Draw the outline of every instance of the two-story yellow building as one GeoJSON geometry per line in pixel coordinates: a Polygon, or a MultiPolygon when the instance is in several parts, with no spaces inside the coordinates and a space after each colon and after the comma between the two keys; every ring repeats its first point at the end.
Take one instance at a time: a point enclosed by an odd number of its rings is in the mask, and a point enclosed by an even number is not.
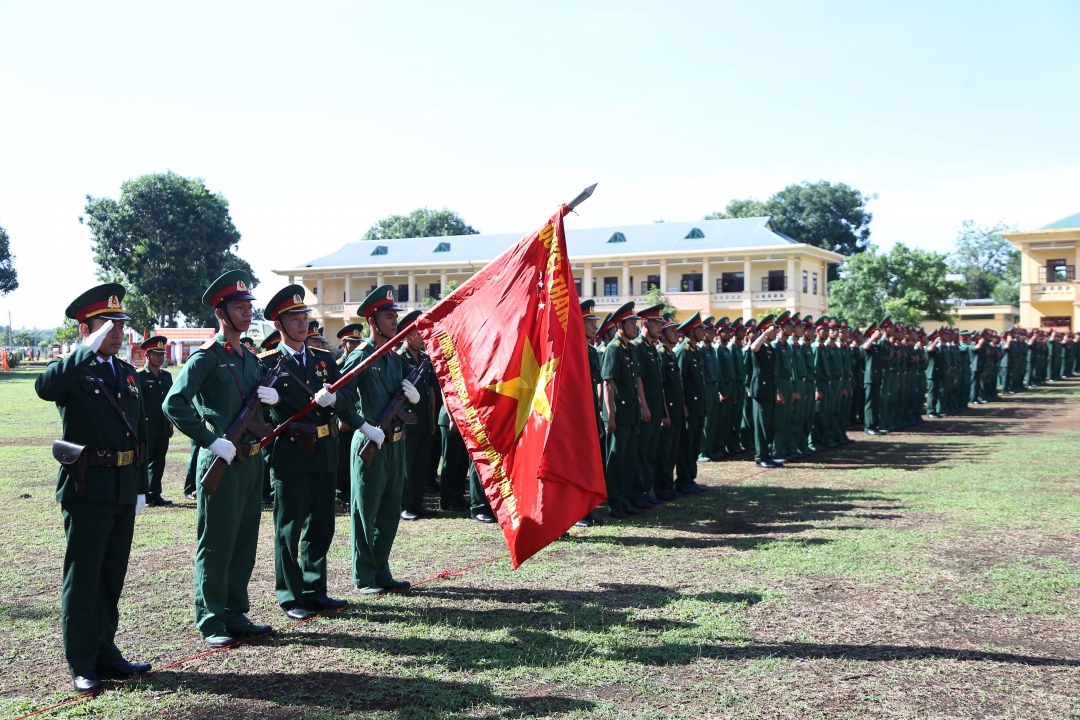
{"type": "MultiPolygon", "coordinates": [[[[844,259],[840,254],[798,242],[776,231],[767,217],[663,223],[648,225],[566,230],[568,250],[579,297],[595,299],[600,316],[631,300],[643,304],[649,288],[661,288],[683,319],[698,310],[705,316],[752,317],[772,307],[817,316],[827,311],[827,265],[844,259]]],[[[397,286],[400,306],[418,308],[426,297],[437,298],[450,281],[463,282],[521,238],[524,233],[472,235],[351,242],[336,252],[293,267],[273,271],[307,287],[309,302],[330,336],[347,323],[356,322],[359,304],[374,288],[387,282],[397,286]]]]}
{"type": "Polygon", "coordinates": [[[1020,326],[1030,328],[1037,327],[1080,328],[1080,304],[1076,289],[1076,276],[1077,244],[1080,239],[1080,212],[1037,230],[1029,231],[1010,231],[1002,234],[1021,251],[1020,326]]]}

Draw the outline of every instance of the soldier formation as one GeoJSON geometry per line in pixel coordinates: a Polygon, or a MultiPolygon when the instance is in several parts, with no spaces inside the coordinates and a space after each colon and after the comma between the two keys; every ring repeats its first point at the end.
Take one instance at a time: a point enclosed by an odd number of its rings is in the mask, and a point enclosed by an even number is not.
{"type": "MultiPolygon", "coordinates": [[[[254,315],[250,276],[237,269],[220,276],[201,298],[218,319],[219,333],[190,355],[175,379],[163,368],[167,339],[153,336],[142,343],[146,366],[137,370],[117,357],[123,342],[125,288],[113,283],[92,288],[71,303],[66,314],[78,322],[83,341],[70,355],[52,361],[35,382],[39,397],[57,404],[64,429],[53,454],[61,464],[57,484],[67,541],[63,579],[62,616],[64,651],[78,692],[96,692],[104,679],[125,679],[150,670],[150,664],[127,662],[113,642],[136,516],[146,504],[169,505],[160,485],[173,426],[190,439],[191,455],[183,494],[197,503],[197,539],[194,566],[194,620],[205,643],[217,649],[273,630],[248,619],[248,586],[254,567],[263,504],[273,504],[276,596],[284,614],[295,621],[348,603],[327,595],[327,554],[334,537],[336,509],[350,513],[353,585],[362,596],[410,587],[391,573],[389,559],[400,520],[415,521],[438,514],[423,503],[425,493],[438,493],[443,511],[467,511],[480,523],[496,521],[460,432],[445,406],[423,343],[415,332],[334,392],[331,387],[399,333],[393,286],[377,287],[359,307],[365,323],[348,325],[337,334],[342,352],[336,359],[305,303],[304,287],[292,284],[274,295],[264,312],[276,328],[257,351],[245,334],[254,315]],[[252,429],[227,439],[236,418],[257,399],[265,427],[277,426],[308,405],[315,409],[271,442],[252,429]],[[198,481],[226,463],[213,492],[198,481]],[[387,419],[384,411],[396,402],[405,406],[387,419]]],[[[692,317],[677,325],[659,304],[637,312],[630,302],[600,322],[591,300],[581,303],[592,381],[595,417],[583,419],[601,442],[610,517],[622,518],[706,489],[696,481],[699,464],[753,451],[756,464],[767,469],[847,443],[853,423],[872,436],[999,397],[1078,373],[1078,334],[1019,330],[974,334],[942,328],[930,334],[884,320],[859,331],[831,317],[769,316],[753,321],[692,317]]],[[[578,526],[600,522],[591,512],[578,526]]]]}

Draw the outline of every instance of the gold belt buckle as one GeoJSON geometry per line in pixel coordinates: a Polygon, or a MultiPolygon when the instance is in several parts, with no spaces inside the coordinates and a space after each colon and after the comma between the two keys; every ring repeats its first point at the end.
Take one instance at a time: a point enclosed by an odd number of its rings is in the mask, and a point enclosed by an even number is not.
{"type": "Polygon", "coordinates": [[[117,453],[117,466],[124,466],[132,464],[134,452],[132,451],[123,451],[117,453]]]}
{"type": "Polygon", "coordinates": [[[261,448],[261,441],[257,441],[250,444],[249,457],[253,457],[253,456],[257,455],[261,448]]]}
{"type": "Polygon", "coordinates": [[[396,442],[400,440],[404,435],[404,429],[395,431],[392,438],[392,442],[396,442]]]}
{"type": "Polygon", "coordinates": [[[328,424],[317,426],[317,437],[321,438],[324,437],[328,437],[330,433],[329,426],[328,424]]]}

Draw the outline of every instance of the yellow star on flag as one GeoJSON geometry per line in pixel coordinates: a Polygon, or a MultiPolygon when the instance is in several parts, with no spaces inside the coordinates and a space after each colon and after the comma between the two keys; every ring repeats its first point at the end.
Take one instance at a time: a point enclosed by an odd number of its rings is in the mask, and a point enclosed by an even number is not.
{"type": "Polygon", "coordinates": [[[552,419],[551,407],[546,392],[547,387],[553,378],[560,358],[555,357],[542,365],[538,365],[534,351],[528,338],[526,338],[521,359],[520,376],[488,386],[489,390],[518,400],[515,425],[515,439],[519,437],[533,410],[550,423],[552,419]]]}

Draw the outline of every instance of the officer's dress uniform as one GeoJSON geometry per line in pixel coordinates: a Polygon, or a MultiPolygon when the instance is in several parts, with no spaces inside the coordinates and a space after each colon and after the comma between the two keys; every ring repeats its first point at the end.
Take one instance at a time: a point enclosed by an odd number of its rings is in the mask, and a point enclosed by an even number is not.
{"type": "Polygon", "coordinates": [[[665,416],[664,398],[663,393],[661,359],[655,347],[644,333],[633,340],[631,344],[638,357],[637,361],[644,393],[651,415],[650,422],[640,422],[637,452],[637,477],[631,491],[631,501],[639,505],[644,496],[653,493],[657,451],[659,445],[661,424],[665,416]]]}
{"type": "Polygon", "coordinates": [[[133,534],[137,496],[148,492],[148,481],[144,466],[136,458],[139,439],[146,436],[146,425],[135,368],[113,356],[111,362],[101,361],[90,348],[82,344],[67,356],[51,361],[35,382],[35,389],[40,399],[55,402],[60,413],[65,441],[86,446],[92,464],[85,472],[85,491],[78,495],[71,472],[62,464],[57,479],[56,501],[60,502],[66,539],[62,589],[61,622],[65,657],[74,678],[126,662],[114,642],[119,620],[118,604],[125,578],[133,534]],[[114,398],[138,437],[133,437],[105,394],[114,398]]]}
{"type": "MultiPolygon", "coordinates": [[[[327,554],[335,532],[335,507],[339,456],[337,419],[357,428],[362,422],[355,410],[355,395],[347,385],[337,391],[334,406],[318,406],[270,444],[268,456],[274,493],[275,567],[275,589],[279,605],[286,610],[293,608],[320,609],[327,592],[327,554]],[[308,456],[298,435],[301,431],[315,438],[312,454],[308,456]]],[[[307,405],[325,384],[335,384],[340,378],[340,371],[330,351],[305,346],[297,352],[283,342],[275,349],[261,354],[259,358],[267,371],[275,367],[283,355],[285,370],[272,386],[279,394],[279,402],[271,408],[273,423],[279,425],[307,405]]]]}
{"type": "MultiPolygon", "coordinates": [[[[775,433],[775,411],[777,389],[775,375],[775,350],[769,342],[762,342],[757,352],[750,351],[752,370],[749,393],[753,406],[753,423],[755,451],[755,462],[761,463],[771,461],[771,450],[775,433]]],[[[789,398],[785,397],[785,402],[790,402],[789,398]]]]}
{"type": "MultiPolygon", "coordinates": [[[[637,361],[637,353],[619,335],[606,346],[603,354],[601,375],[603,380],[613,382],[616,432],[608,434],[606,439],[605,470],[609,507],[611,511],[625,511],[631,504],[631,492],[637,472],[640,407],[638,391],[638,379],[641,373],[637,361]]],[[[606,401],[604,407],[604,422],[609,422],[609,410],[606,401]]]]}
{"type": "Polygon", "coordinates": [[[778,330],[778,336],[772,345],[776,391],[784,397],[783,405],[774,405],[773,436],[771,443],[771,450],[768,457],[780,460],[789,460],[795,457],[789,455],[789,435],[793,428],[793,412],[795,405],[793,398],[794,388],[794,368],[791,347],[786,341],[782,332],[778,330]]]}
{"type": "MultiPolygon", "coordinates": [[[[675,353],[683,383],[683,403],[689,414],[684,422],[679,423],[683,429],[679,441],[679,453],[676,468],[676,488],[681,491],[694,487],[697,474],[697,462],[704,430],[706,407],[706,389],[702,361],[691,337],[686,337],[676,346],[675,353]]],[[[692,334],[692,327],[686,330],[692,334]]]]}
{"type": "Polygon", "coordinates": [[[684,419],[683,390],[682,378],[674,352],[662,343],[657,346],[657,352],[661,362],[661,377],[667,413],[670,423],[668,427],[661,427],[658,434],[659,440],[657,450],[656,468],[653,476],[655,493],[659,499],[674,499],[674,473],[679,453],[679,447],[684,419]]]}
{"type": "Polygon", "coordinates": [[[143,410],[147,433],[147,460],[146,468],[149,480],[148,502],[160,501],[162,494],[162,481],[170,439],[173,433],[173,426],[164,415],[163,406],[164,400],[172,386],[172,378],[169,372],[161,368],[156,375],[149,367],[140,368],[137,372],[143,403],[143,410]]]}
{"type": "Polygon", "coordinates": [[[434,414],[434,403],[429,390],[434,378],[434,372],[427,354],[420,350],[415,357],[404,344],[396,351],[407,367],[407,374],[417,367],[424,367],[424,373],[414,386],[421,397],[417,405],[408,404],[407,410],[415,415],[417,423],[408,425],[405,439],[406,473],[402,499],[402,510],[416,511],[423,508],[423,499],[426,485],[429,481],[432,446],[436,441],[438,431],[434,414]]]}

